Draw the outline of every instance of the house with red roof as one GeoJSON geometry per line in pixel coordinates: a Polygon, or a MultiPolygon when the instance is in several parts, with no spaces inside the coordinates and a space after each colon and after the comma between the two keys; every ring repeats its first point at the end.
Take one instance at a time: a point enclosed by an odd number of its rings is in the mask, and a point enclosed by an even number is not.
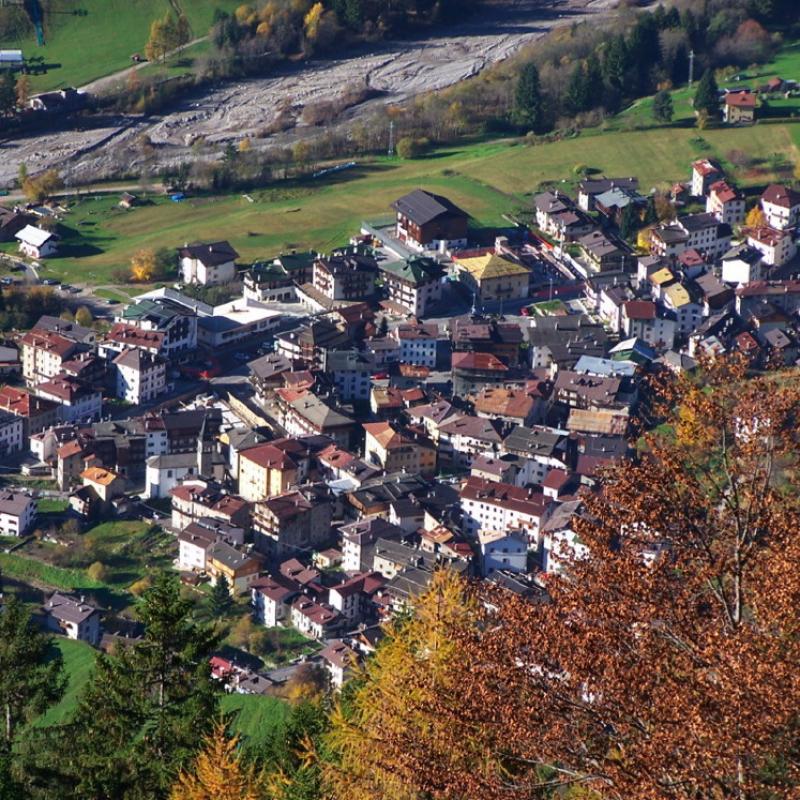
{"type": "Polygon", "coordinates": [[[723,119],[726,124],[735,125],[741,125],[752,124],[756,118],[757,95],[746,89],[741,90],[728,91],[723,100],[723,119]]]}
{"type": "Polygon", "coordinates": [[[661,346],[668,347],[673,346],[676,329],[676,324],[674,320],[657,314],[657,308],[655,302],[640,300],[631,300],[623,303],[621,317],[621,327],[627,338],[640,338],[652,346],[657,347],[661,346]]]}
{"type": "Polygon", "coordinates": [[[298,465],[288,453],[271,443],[265,443],[240,451],[238,462],[239,466],[238,477],[239,493],[245,500],[253,502],[285,492],[298,481],[298,465]]]}
{"type": "Polygon", "coordinates": [[[541,526],[549,517],[552,501],[539,490],[485,480],[471,475],[465,482],[460,493],[460,503],[462,511],[462,527],[466,535],[476,537],[480,531],[511,530],[521,530],[531,543],[536,543],[541,526]]]}
{"type": "Polygon", "coordinates": [[[733,226],[743,224],[745,217],[745,199],[743,194],[724,179],[714,182],[710,187],[706,199],[706,212],[713,214],[719,222],[733,226]]]}

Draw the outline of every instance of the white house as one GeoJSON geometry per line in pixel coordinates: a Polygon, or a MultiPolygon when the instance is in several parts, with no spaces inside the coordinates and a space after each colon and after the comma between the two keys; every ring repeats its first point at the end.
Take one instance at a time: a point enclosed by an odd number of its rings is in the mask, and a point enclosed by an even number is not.
{"type": "Polygon", "coordinates": [[[180,571],[189,572],[200,572],[205,570],[207,566],[207,556],[209,548],[217,539],[217,534],[213,529],[202,526],[192,522],[178,534],[179,552],[176,566],[180,571]]]}
{"type": "Polygon", "coordinates": [[[706,212],[713,214],[718,222],[733,226],[741,224],[745,218],[745,200],[743,195],[724,180],[720,180],[711,185],[706,200],[706,212]]]}
{"type": "Polygon", "coordinates": [[[23,536],[33,524],[36,516],[36,501],[27,494],[8,490],[0,492],[0,535],[7,536],[23,536]]]}
{"type": "Polygon", "coordinates": [[[185,479],[198,476],[198,455],[194,452],[156,455],[147,458],[144,497],[149,499],[154,498],[168,497],[171,490],[185,479]]]}
{"type": "Polygon", "coordinates": [[[383,277],[389,300],[399,309],[415,316],[427,315],[429,307],[441,299],[444,274],[443,268],[433,259],[426,257],[413,257],[402,261],[391,261],[381,265],[380,269],[383,277]]]}
{"type": "Polygon", "coordinates": [[[711,185],[724,177],[722,170],[716,163],[706,158],[695,161],[692,165],[691,190],[692,197],[705,197],[711,185]]]}
{"type": "Polygon", "coordinates": [[[693,299],[686,287],[678,282],[664,289],[663,301],[667,308],[675,313],[677,335],[687,335],[696,329],[701,322],[703,309],[701,305],[693,299]]]}
{"type": "Polygon", "coordinates": [[[56,591],[47,601],[43,608],[47,625],[50,630],[65,636],[70,639],[84,641],[95,646],[99,644],[101,636],[100,618],[101,614],[99,609],[85,601],[83,597],[77,598],[56,591]]]}
{"type": "Polygon", "coordinates": [[[166,390],[166,363],[162,358],[137,348],[125,350],[116,357],[113,362],[116,368],[116,396],[130,403],[137,404],[150,401],[166,390]]]}
{"type": "Polygon", "coordinates": [[[339,690],[349,678],[352,673],[354,665],[358,662],[358,654],[347,644],[339,639],[330,642],[320,654],[323,664],[329,673],[332,687],[339,690]]]}
{"type": "Polygon", "coordinates": [[[403,363],[435,368],[437,361],[437,355],[439,336],[438,326],[434,324],[420,324],[402,324],[393,331],[393,335],[400,345],[400,362],[403,363]]]}
{"type": "Polygon", "coordinates": [[[772,266],[782,266],[792,259],[797,254],[797,248],[790,231],[777,229],[768,226],[750,230],[747,234],[747,244],[759,251],[765,264],[772,266]]]}
{"type": "Polygon", "coordinates": [[[214,285],[232,282],[236,277],[235,261],[239,255],[226,240],[207,244],[187,245],[179,250],[181,280],[187,284],[214,285]]]}
{"type": "Polygon", "coordinates": [[[292,604],[290,616],[292,626],[300,632],[319,640],[325,638],[338,628],[341,623],[342,619],[338,612],[326,605],[315,602],[305,596],[301,596],[292,604]]]}
{"type": "Polygon", "coordinates": [[[18,452],[23,449],[23,441],[24,421],[23,417],[4,411],[0,411],[0,456],[18,452]]]}
{"type": "Polygon", "coordinates": [[[521,530],[531,542],[538,540],[540,526],[547,518],[551,501],[539,492],[511,485],[487,481],[473,476],[468,478],[461,491],[462,524],[466,535],[476,536],[482,531],[490,531],[521,530]]]}
{"type": "Polygon", "coordinates": [[[722,258],[722,281],[726,283],[733,283],[739,285],[745,285],[762,279],[762,252],[756,248],[744,243],[731,248],[722,258]]]}
{"type": "Polygon", "coordinates": [[[763,193],[761,197],[761,207],[766,218],[766,222],[771,228],[783,231],[797,226],[800,222],[800,192],[778,184],[771,184],[763,193]]]}
{"type": "Polygon", "coordinates": [[[40,259],[55,255],[57,251],[57,235],[32,225],[27,225],[16,233],[15,237],[19,242],[19,251],[30,258],[40,259]]]}
{"type": "Polygon", "coordinates": [[[65,422],[74,422],[96,420],[100,418],[102,410],[102,391],[98,388],[85,383],[62,373],[50,379],[39,383],[35,388],[36,395],[59,404],[59,419],[65,422]]]}
{"type": "Polygon", "coordinates": [[[486,577],[496,570],[503,570],[518,573],[527,572],[527,560],[528,544],[523,536],[513,531],[487,530],[481,530],[478,534],[478,541],[480,549],[480,567],[482,576],[486,577]]]}
{"type": "Polygon", "coordinates": [[[257,579],[251,586],[251,603],[253,607],[256,621],[267,627],[273,627],[286,621],[291,611],[291,602],[299,593],[299,589],[288,581],[279,576],[268,576],[257,579]]]}
{"type": "Polygon", "coordinates": [[[658,315],[655,303],[643,300],[631,300],[623,304],[621,326],[626,338],[640,338],[652,346],[656,347],[663,346],[669,347],[673,346],[676,330],[676,320],[658,315]]]}

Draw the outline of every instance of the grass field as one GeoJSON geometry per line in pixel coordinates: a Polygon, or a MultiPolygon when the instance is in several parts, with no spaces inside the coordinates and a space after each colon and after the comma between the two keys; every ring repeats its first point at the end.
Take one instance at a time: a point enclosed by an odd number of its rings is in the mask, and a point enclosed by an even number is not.
{"type": "Polygon", "coordinates": [[[63,659],[64,669],[68,677],[68,682],[65,693],[59,702],[44,713],[34,723],[36,727],[45,727],[63,722],[75,709],[80,692],[89,680],[94,664],[97,651],[83,642],[57,637],[53,642],[61,653],[63,659]]]}
{"type": "Polygon", "coordinates": [[[29,581],[55,589],[70,591],[81,588],[89,590],[106,588],[104,584],[88,577],[84,570],[58,567],[39,560],[14,553],[0,553],[0,571],[5,575],[25,581],[29,581]]]}
{"type": "Polygon", "coordinates": [[[289,707],[285,702],[275,697],[255,695],[230,694],[223,697],[220,704],[224,713],[232,715],[232,728],[241,735],[245,746],[255,749],[260,749],[267,743],[270,733],[283,723],[289,713],[289,707]]]}
{"type": "Polygon", "coordinates": [[[699,131],[689,127],[664,127],[645,130],[587,131],[573,139],[531,146],[515,141],[452,147],[415,161],[381,158],[363,162],[359,167],[321,181],[288,183],[278,188],[249,192],[256,202],[250,203],[240,195],[203,196],[172,204],[165,196],[126,212],[116,207],[116,197],[83,198],[68,215],[60,231],[63,238],[60,256],[47,260],[45,276],[94,284],[113,283],[114,268],[128,264],[135,250],[146,247],[178,247],[186,241],[228,239],[247,262],[293,248],[311,247],[323,250],[345,243],[363,220],[386,215],[394,198],[421,186],[445,194],[471,214],[476,227],[506,225],[502,215],[528,202],[543,181],[573,181],[575,165],[582,164],[608,175],[637,175],[644,190],[688,178],[690,162],[700,156],[716,157],[725,163],[728,152],[741,149],[751,157],[754,166],[733,174],[743,186],[762,184],[784,176],[773,162],[775,153],[783,154],[785,165],[797,160],[800,141],[800,123],[785,122],[742,128],[699,131]]]}
{"type": "Polygon", "coordinates": [[[65,511],[69,508],[69,504],[67,500],[50,498],[42,498],[37,501],[37,509],[40,514],[53,513],[60,513],[65,511]]]}
{"type": "MultiPolygon", "coordinates": [[[[284,721],[289,711],[288,705],[276,697],[232,694],[222,696],[220,704],[223,712],[231,716],[233,729],[241,735],[246,746],[256,748],[263,747],[272,731],[284,721]]],[[[68,682],[65,693],[59,702],[44,713],[33,723],[37,728],[62,723],[74,711],[81,691],[90,678],[97,651],[84,643],[56,636],[54,644],[61,653],[68,682]]]]}
{"type": "MultiPolygon", "coordinates": [[[[45,46],[37,45],[32,25],[28,35],[17,40],[3,41],[3,47],[21,47],[26,58],[41,57],[48,66],[45,73],[30,76],[34,92],[69,86],[78,86],[132,65],[130,57],[135,52],[143,53],[151,22],[172,9],[173,4],[166,0],[48,0],[42,0],[45,11],[45,46]],[[86,15],[72,15],[73,10],[87,11],[86,15]]],[[[231,11],[239,5],[238,0],[181,0],[177,2],[189,19],[194,37],[204,36],[208,32],[215,7],[231,11]]]]}

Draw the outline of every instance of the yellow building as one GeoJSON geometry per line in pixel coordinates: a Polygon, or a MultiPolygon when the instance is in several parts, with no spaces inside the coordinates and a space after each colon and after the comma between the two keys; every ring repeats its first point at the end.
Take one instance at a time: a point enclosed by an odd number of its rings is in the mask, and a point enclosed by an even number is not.
{"type": "Polygon", "coordinates": [[[394,430],[388,422],[364,423],[365,435],[365,459],[368,463],[379,466],[387,473],[402,471],[432,475],[436,470],[437,451],[432,442],[425,437],[412,438],[394,430]]]}
{"type": "Polygon", "coordinates": [[[491,301],[525,299],[529,296],[530,270],[521,264],[495,253],[488,253],[480,256],[455,260],[455,267],[460,279],[473,289],[479,291],[482,301],[491,301]]]}
{"type": "Polygon", "coordinates": [[[238,477],[240,497],[250,502],[256,502],[285,492],[298,482],[298,466],[286,452],[272,444],[266,443],[240,452],[238,477]]]}

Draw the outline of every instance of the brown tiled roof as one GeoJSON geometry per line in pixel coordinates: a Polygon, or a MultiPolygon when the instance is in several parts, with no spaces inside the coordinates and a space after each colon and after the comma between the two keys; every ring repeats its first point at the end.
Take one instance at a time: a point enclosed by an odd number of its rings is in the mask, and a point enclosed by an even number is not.
{"type": "Polygon", "coordinates": [[[475,399],[475,412],[524,419],[530,415],[535,403],[534,399],[526,390],[515,388],[491,387],[484,387],[475,399]]]}
{"type": "Polygon", "coordinates": [[[648,320],[655,319],[656,313],[655,303],[649,301],[630,300],[624,303],[623,308],[626,315],[629,319],[640,320],[648,320]]]}
{"type": "Polygon", "coordinates": [[[504,372],[508,371],[508,367],[494,355],[489,353],[467,352],[456,352],[452,354],[452,364],[453,368],[485,371],[504,372]]]}
{"type": "Polygon", "coordinates": [[[714,193],[717,197],[719,201],[725,203],[740,199],[740,194],[723,179],[712,184],[710,188],[710,192],[714,193]]]}
{"type": "Polygon", "coordinates": [[[249,461],[265,469],[288,470],[297,468],[297,465],[286,452],[270,443],[265,443],[245,450],[240,453],[240,457],[249,461]]]}
{"type": "Polygon", "coordinates": [[[36,397],[25,391],[9,386],[3,386],[0,390],[0,408],[9,411],[15,415],[28,418],[36,414],[51,411],[58,407],[58,403],[42,398],[36,397]]]}
{"type": "Polygon", "coordinates": [[[765,202],[787,208],[791,208],[800,204],[800,193],[780,184],[771,184],[762,194],[761,199],[765,202]]]}
{"type": "Polygon", "coordinates": [[[115,479],[119,477],[115,471],[100,467],[89,467],[81,473],[81,478],[100,485],[107,486],[111,484],[115,479]]]}
{"type": "Polygon", "coordinates": [[[727,106],[731,106],[743,108],[755,108],[757,99],[754,93],[743,90],[741,91],[730,92],[725,95],[724,101],[727,106]]]}
{"type": "Polygon", "coordinates": [[[54,332],[31,330],[24,335],[21,340],[22,345],[44,350],[58,355],[63,359],[73,352],[76,346],[74,342],[54,332]]]}
{"type": "Polygon", "coordinates": [[[141,329],[134,325],[130,325],[122,323],[115,323],[109,332],[106,337],[107,340],[130,347],[140,347],[148,349],[160,349],[163,345],[165,337],[165,333],[161,331],[152,331],[141,329]]]}
{"type": "Polygon", "coordinates": [[[467,480],[461,490],[461,498],[499,506],[521,513],[533,516],[540,516],[544,514],[551,501],[540,492],[512,485],[486,480],[472,475],[467,480]]]}

